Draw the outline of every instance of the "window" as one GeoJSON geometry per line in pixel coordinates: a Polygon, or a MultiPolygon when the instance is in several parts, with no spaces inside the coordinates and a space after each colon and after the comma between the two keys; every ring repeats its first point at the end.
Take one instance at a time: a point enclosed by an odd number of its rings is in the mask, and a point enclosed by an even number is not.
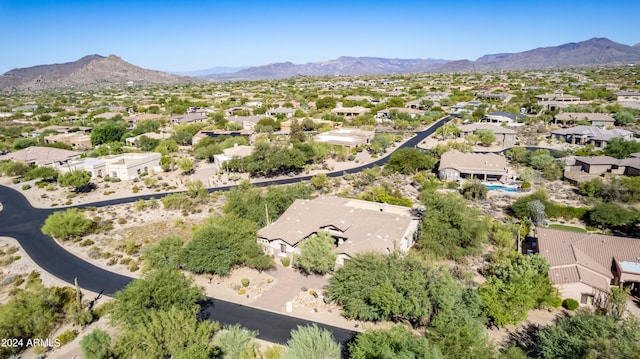
{"type": "Polygon", "coordinates": [[[137,174],[140,175],[141,173],[141,169],[137,169],[137,174]]]}
{"type": "Polygon", "coordinates": [[[114,178],[118,178],[118,176],[117,172],[113,171],[111,173],[111,177],[114,178]]]}
{"type": "Polygon", "coordinates": [[[284,244],[280,244],[280,252],[282,253],[286,253],[286,245],[284,244]]]}
{"type": "Polygon", "coordinates": [[[594,296],[590,294],[582,294],[581,297],[581,302],[582,304],[593,305],[594,296]]]}

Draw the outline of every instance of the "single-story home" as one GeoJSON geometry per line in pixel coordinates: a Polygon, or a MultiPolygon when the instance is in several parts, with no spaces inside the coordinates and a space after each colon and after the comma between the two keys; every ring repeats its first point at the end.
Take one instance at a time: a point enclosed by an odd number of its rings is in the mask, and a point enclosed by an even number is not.
{"type": "Polygon", "coordinates": [[[518,114],[509,113],[509,112],[498,111],[496,112],[492,112],[485,115],[479,122],[484,123],[490,123],[499,124],[512,125],[516,124],[518,119],[525,116],[518,114]]]}
{"type": "Polygon", "coordinates": [[[234,158],[243,158],[248,156],[252,154],[254,146],[250,146],[242,145],[235,144],[234,147],[224,149],[222,154],[214,155],[214,165],[215,163],[220,170],[224,163],[234,158]]]}
{"type": "Polygon", "coordinates": [[[620,102],[640,102],[640,92],[632,91],[621,91],[614,93],[617,97],[617,101],[620,102]]]}
{"type": "Polygon", "coordinates": [[[577,156],[573,158],[573,163],[569,163],[564,172],[564,177],[575,184],[606,174],[633,176],[640,176],[640,158],[632,156],[631,158],[622,159],[618,159],[608,156],[577,156]]]}
{"type": "Polygon", "coordinates": [[[457,181],[464,178],[477,178],[484,181],[491,180],[506,181],[508,172],[506,157],[501,155],[490,153],[486,154],[474,153],[463,153],[455,150],[444,152],[441,157],[438,170],[440,179],[442,180],[457,181]]]}
{"type": "Polygon", "coordinates": [[[425,111],[417,109],[409,108],[387,108],[389,109],[384,109],[377,112],[376,118],[380,120],[387,120],[391,119],[391,116],[394,111],[397,114],[404,114],[409,115],[409,117],[413,119],[419,116],[423,116],[425,113],[425,111]]]}
{"type": "Polygon", "coordinates": [[[558,288],[563,298],[572,298],[583,304],[598,306],[602,305],[612,285],[627,286],[637,293],[640,281],[640,239],[557,230],[544,228],[537,228],[537,242],[539,254],[546,258],[550,265],[549,276],[553,285],[558,288]]]}
{"type": "Polygon", "coordinates": [[[77,132],[73,133],[68,133],[52,134],[44,137],[44,142],[48,144],[61,143],[70,146],[74,149],[83,150],[87,150],[93,148],[90,135],[82,132],[77,132]]]}
{"type": "Polygon", "coordinates": [[[82,152],[61,149],[49,147],[32,146],[21,150],[2,155],[0,155],[0,162],[9,160],[13,161],[22,162],[28,165],[46,166],[47,167],[59,168],[71,161],[78,158],[82,155],[82,152]]]}
{"type": "Polygon", "coordinates": [[[187,113],[187,114],[175,116],[171,117],[170,123],[174,124],[195,123],[207,122],[208,121],[208,117],[204,114],[200,113],[187,113]]]}
{"type": "Polygon", "coordinates": [[[607,143],[613,139],[617,138],[621,138],[625,140],[632,140],[634,137],[634,133],[626,130],[616,129],[609,130],[604,128],[592,126],[575,126],[575,127],[563,129],[555,130],[551,132],[551,138],[558,140],[562,140],[568,143],[582,145],[590,144],[597,148],[602,148],[606,147],[607,143]]]}
{"type": "Polygon", "coordinates": [[[300,252],[299,245],[303,240],[321,232],[327,232],[335,239],[334,250],[337,254],[336,265],[342,265],[359,253],[370,252],[389,253],[395,250],[406,252],[412,247],[416,238],[419,220],[411,214],[411,208],[353,199],[328,196],[322,196],[311,200],[298,199],[274,222],[258,231],[258,242],[262,244],[266,252],[282,257],[290,257],[300,252]]]}
{"type": "Polygon", "coordinates": [[[322,142],[331,144],[344,146],[348,148],[353,148],[370,143],[376,133],[373,131],[368,131],[355,128],[339,128],[326,132],[320,133],[314,136],[314,141],[322,143],[322,142]]]}
{"type": "Polygon", "coordinates": [[[489,124],[469,124],[467,125],[462,125],[457,127],[461,130],[460,137],[463,138],[468,135],[475,134],[479,131],[491,131],[495,135],[497,144],[506,148],[513,147],[516,142],[516,131],[502,126],[497,126],[489,124]]]}
{"type": "Polygon", "coordinates": [[[354,117],[361,115],[366,114],[371,112],[372,111],[368,108],[357,106],[355,107],[343,107],[335,108],[331,110],[331,113],[349,118],[354,117]]]}
{"type": "Polygon", "coordinates": [[[602,127],[609,126],[613,126],[615,122],[614,118],[606,114],[598,113],[567,113],[563,112],[558,114],[554,116],[553,123],[556,124],[560,123],[564,125],[575,125],[575,123],[581,121],[585,121],[589,122],[591,126],[602,127]]]}
{"type": "Polygon", "coordinates": [[[161,171],[160,164],[161,153],[150,152],[148,153],[128,153],[116,155],[105,156],[97,158],[85,158],[70,162],[59,168],[62,173],[73,171],[75,170],[86,171],[90,173],[92,178],[107,176],[124,180],[130,180],[140,176],[141,174],[153,171],[161,171]]]}
{"type": "Polygon", "coordinates": [[[265,114],[269,116],[277,117],[279,115],[283,116],[287,118],[293,118],[293,114],[294,115],[296,110],[291,108],[274,108],[276,109],[271,109],[267,110],[265,114]]]}

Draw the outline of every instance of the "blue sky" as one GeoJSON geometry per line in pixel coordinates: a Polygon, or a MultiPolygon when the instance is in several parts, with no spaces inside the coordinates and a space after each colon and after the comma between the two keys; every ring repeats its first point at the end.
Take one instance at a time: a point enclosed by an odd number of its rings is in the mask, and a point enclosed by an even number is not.
{"type": "Polygon", "coordinates": [[[486,54],[524,51],[534,48],[582,41],[594,37],[606,37],[614,41],[629,45],[640,42],[636,19],[640,11],[640,1],[615,1],[605,5],[605,1],[535,1],[481,1],[380,1],[376,0],[362,1],[278,1],[178,1],[0,0],[0,73],[19,67],[74,61],[88,54],[117,55],[136,66],[163,71],[188,71],[220,66],[249,66],[289,61],[297,64],[334,59],[340,56],[369,56],[393,58],[412,58],[475,59],[486,54]]]}

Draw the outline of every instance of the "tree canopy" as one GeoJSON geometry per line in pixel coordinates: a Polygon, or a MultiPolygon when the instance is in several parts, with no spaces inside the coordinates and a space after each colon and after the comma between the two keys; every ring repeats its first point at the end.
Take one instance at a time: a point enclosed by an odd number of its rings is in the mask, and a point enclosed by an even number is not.
{"type": "Polygon", "coordinates": [[[86,233],[91,229],[93,222],[89,219],[81,212],[76,208],[71,208],[66,210],[54,212],[46,218],[45,222],[41,229],[41,231],[45,234],[60,240],[66,240],[71,238],[80,236],[86,233]]]}
{"type": "Polygon", "coordinates": [[[294,260],[298,268],[308,273],[326,274],[334,269],[337,254],[333,251],[335,239],[328,232],[321,232],[303,240],[300,244],[300,254],[294,256],[294,260]]]}
{"type": "Polygon", "coordinates": [[[434,169],[438,159],[434,156],[426,152],[416,148],[404,148],[393,152],[384,167],[385,173],[392,173],[397,172],[408,175],[414,174],[419,171],[425,170],[430,171],[434,169]]]}
{"type": "Polygon", "coordinates": [[[444,193],[425,191],[419,196],[425,207],[419,238],[417,244],[423,254],[429,257],[453,259],[458,259],[464,256],[479,253],[482,244],[487,240],[489,229],[488,222],[477,209],[468,206],[466,201],[457,193],[444,193]]]}

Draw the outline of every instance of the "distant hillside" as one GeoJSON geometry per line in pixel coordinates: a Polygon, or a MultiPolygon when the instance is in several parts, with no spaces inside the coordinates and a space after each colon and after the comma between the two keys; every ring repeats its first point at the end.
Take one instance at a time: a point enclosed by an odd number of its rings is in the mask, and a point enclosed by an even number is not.
{"type": "Polygon", "coordinates": [[[76,61],[60,64],[42,65],[25,68],[13,69],[0,76],[0,91],[27,90],[25,91],[44,90],[56,88],[101,86],[119,84],[124,84],[131,82],[135,84],[174,83],[187,81],[190,79],[158,71],[144,69],[128,63],[113,54],[107,57],[96,55],[88,55],[76,61]]]}
{"type": "Polygon", "coordinates": [[[240,67],[233,67],[218,66],[210,68],[200,70],[188,71],[174,71],[168,72],[175,75],[193,77],[204,76],[212,74],[223,73],[235,72],[243,70],[249,67],[248,66],[240,67]]]}
{"type": "Polygon", "coordinates": [[[475,61],[465,60],[450,61],[446,60],[398,59],[391,59],[367,57],[341,57],[337,59],[323,62],[316,62],[299,65],[288,62],[252,67],[237,72],[213,74],[199,77],[207,80],[228,81],[270,79],[279,79],[291,77],[298,75],[317,76],[332,75],[365,75],[406,73],[439,72],[493,71],[502,70],[520,70],[546,68],[557,68],[588,65],[598,65],[624,63],[640,63],[640,44],[630,46],[617,43],[605,38],[594,38],[583,42],[563,44],[559,46],[539,48],[519,53],[505,53],[486,55],[481,57],[475,61]]]}
{"type": "Polygon", "coordinates": [[[447,63],[447,60],[425,59],[390,59],[370,57],[339,57],[338,59],[297,65],[290,62],[272,64],[248,68],[234,73],[211,74],[199,78],[221,81],[272,79],[278,79],[287,78],[299,75],[307,76],[344,75],[368,75],[402,73],[428,72],[436,69],[441,65],[447,63]]]}
{"type": "Polygon", "coordinates": [[[586,41],[575,43],[569,43],[553,47],[545,47],[517,53],[509,53],[486,55],[481,57],[475,61],[470,61],[463,64],[459,62],[448,63],[439,68],[437,72],[482,71],[511,70],[520,70],[544,68],[558,68],[589,65],[598,65],[622,63],[640,63],[640,47],[620,44],[605,38],[594,38],[586,41]]]}

